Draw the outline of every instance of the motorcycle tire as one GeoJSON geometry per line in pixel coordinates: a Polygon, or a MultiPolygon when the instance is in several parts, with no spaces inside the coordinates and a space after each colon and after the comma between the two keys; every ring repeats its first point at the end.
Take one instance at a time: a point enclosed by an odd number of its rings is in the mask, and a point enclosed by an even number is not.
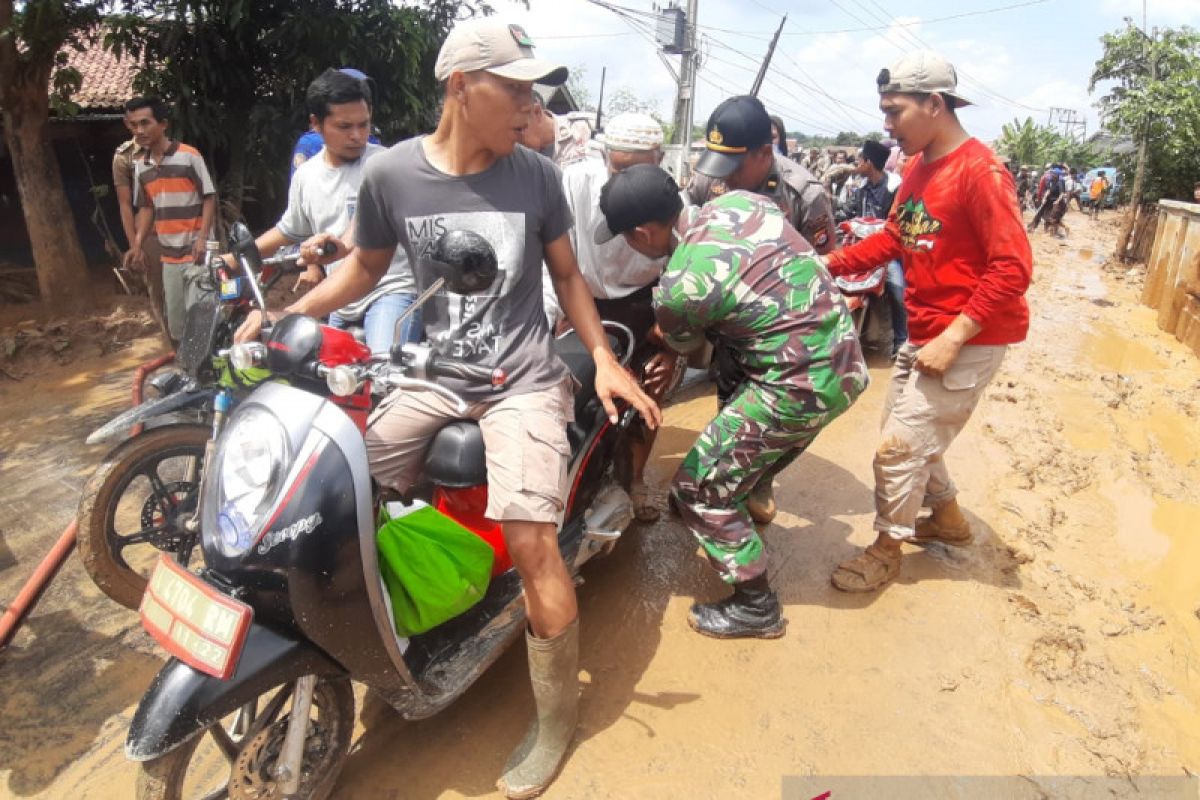
{"type": "Polygon", "coordinates": [[[172,523],[163,509],[194,510],[197,499],[205,449],[212,429],[204,425],[176,424],[151,429],[122,443],[110,451],[85,485],[77,514],[77,540],[84,567],[98,588],[114,601],[130,609],[138,610],[154,560],[145,558],[155,550],[169,553],[186,566],[198,543],[198,533],[188,533],[172,523]],[[195,459],[194,478],[168,482],[155,469],[166,460],[195,459]],[[124,522],[139,506],[137,520],[142,528],[124,536],[117,528],[119,512],[124,522]],[[143,557],[131,565],[124,552],[130,546],[139,548],[143,557]],[[143,483],[149,492],[143,498],[139,489],[143,483]],[[142,537],[137,542],[124,541],[136,536],[142,537]]]}
{"type": "MultiPolygon", "coordinates": [[[[283,798],[272,772],[286,732],[289,715],[285,710],[295,678],[282,682],[239,709],[232,709],[229,715],[165,755],[142,763],[137,782],[136,800],[189,800],[193,797],[225,797],[231,800],[283,798]],[[230,717],[242,716],[252,705],[256,711],[244,732],[239,732],[237,718],[229,724],[230,717]],[[226,762],[229,776],[225,785],[220,784],[221,763],[226,762]],[[200,774],[189,781],[189,766],[200,774]],[[207,785],[188,785],[197,780],[207,785]]],[[[355,721],[354,699],[349,677],[320,680],[314,689],[312,707],[316,715],[305,742],[301,785],[293,798],[300,800],[324,800],[332,795],[336,781],[347,758],[355,721]]]]}

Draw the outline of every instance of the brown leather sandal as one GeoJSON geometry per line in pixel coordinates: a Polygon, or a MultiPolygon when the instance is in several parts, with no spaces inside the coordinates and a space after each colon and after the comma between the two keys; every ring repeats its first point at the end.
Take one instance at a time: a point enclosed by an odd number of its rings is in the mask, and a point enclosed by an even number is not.
{"type": "Polygon", "coordinates": [[[872,544],[857,556],[838,565],[831,577],[833,585],[841,591],[856,593],[872,592],[890,583],[899,575],[902,558],[900,554],[872,544]]]}

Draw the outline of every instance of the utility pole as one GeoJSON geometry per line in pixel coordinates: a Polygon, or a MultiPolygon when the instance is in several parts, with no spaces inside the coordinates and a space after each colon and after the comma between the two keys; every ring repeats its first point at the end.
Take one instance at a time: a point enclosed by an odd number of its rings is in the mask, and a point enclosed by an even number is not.
{"type": "Polygon", "coordinates": [[[757,74],[750,92],[751,96],[756,97],[760,89],[768,69],[787,17],[786,13],[782,18],[780,23],[771,41],[767,52],[763,62],[757,74]]]}
{"type": "Polygon", "coordinates": [[[692,137],[696,75],[698,56],[696,28],[698,8],[698,0],[688,0],[685,21],[684,45],[681,51],[681,66],[673,120],[675,129],[674,141],[680,145],[680,159],[677,174],[680,183],[690,175],[690,153],[692,137]]]}

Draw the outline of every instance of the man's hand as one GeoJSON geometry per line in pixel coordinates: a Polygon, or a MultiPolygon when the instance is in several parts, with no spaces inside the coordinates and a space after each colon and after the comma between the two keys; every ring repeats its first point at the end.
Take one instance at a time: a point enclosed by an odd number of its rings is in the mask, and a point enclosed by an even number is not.
{"type": "Polygon", "coordinates": [[[138,272],[144,272],[146,268],[145,255],[141,248],[136,246],[130,248],[123,256],[122,263],[125,268],[138,272]]]}
{"type": "Polygon", "coordinates": [[[668,388],[677,368],[679,354],[667,351],[659,351],[653,355],[645,365],[643,373],[643,386],[648,395],[656,401],[660,401],[668,388]]]}
{"type": "MultiPolygon", "coordinates": [[[[234,334],[234,343],[239,343],[251,341],[255,341],[259,338],[263,322],[263,312],[255,308],[250,312],[245,320],[234,334]]],[[[274,322],[280,315],[273,312],[266,312],[267,319],[274,322]]]]}
{"type": "Polygon", "coordinates": [[[921,373],[935,377],[940,377],[952,366],[962,347],[982,330],[982,326],[964,313],[959,315],[943,332],[920,348],[914,366],[921,373]]]}
{"type": "Polygon", "coordinates": [[[350,250],[346,243],[336,236],[329,233],[320,233],[309,238],[300,245],[300,257],[296,263],[301,266],[314,266],[327,264],[343,259],[349,254],[350,250]],[[323,252],[328,244],[333,244],[332,254],[326,256],[323,252]]]}
{"type": "Polygon", "coordinates": [[[197,237],[191,249],[191,256],[194,265],[207,266],[206,257],[206,243],[205,239],[201,237],[197,237]]]}
{"type": "Polygon", "coordinates": [[[614,356],[609,354],[596,360],[595,390],[611,422],[615,425],[619,419],[614,399],[618,397],[625,400],[638,411],[648,427],[654,431],[661,423],[661,411],[656,403],[644,393],[630,375],[616,360],[614,356]]]}
{"type": "Polygon", "coordinates": [[[298,278],[292,290],[293,293],[306,292],[312,289],[326,277],[324,271],[318,264],[311,264],[307,268],[298,278]]]}

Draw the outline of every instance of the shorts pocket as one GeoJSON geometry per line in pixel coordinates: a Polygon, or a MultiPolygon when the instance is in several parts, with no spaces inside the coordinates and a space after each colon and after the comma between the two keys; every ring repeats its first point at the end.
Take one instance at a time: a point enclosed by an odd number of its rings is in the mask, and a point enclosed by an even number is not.
{"type": "Polygon", "coordinates": [[[537,495],[553,502],[556,508],[561,510],[565,504],[566,487],[569,446],[565,427],[554,416],[534,413],[526,415],[521,424],[523,430],[522,441],[523,446],[521,479],[523,492],[537,495]]]}

